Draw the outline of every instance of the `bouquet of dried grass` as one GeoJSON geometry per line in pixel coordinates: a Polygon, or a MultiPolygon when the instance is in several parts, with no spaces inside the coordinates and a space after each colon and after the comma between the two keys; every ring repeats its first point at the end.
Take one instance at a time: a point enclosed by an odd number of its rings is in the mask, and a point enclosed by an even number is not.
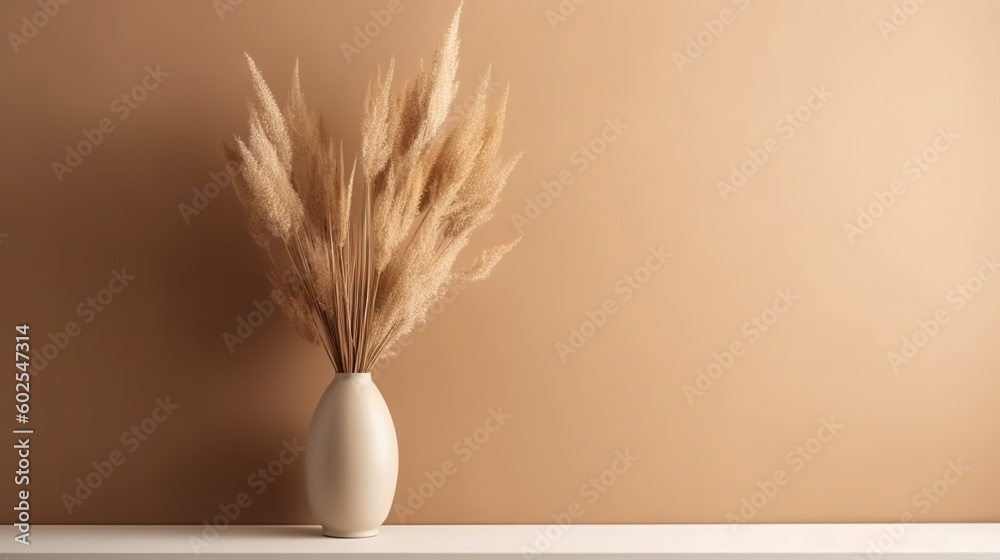
{"type": "Polygon", "coordinates": [[[520,155],[504,161],[498,154],[505,116],[506,90],[493,113],[488,111],[489,69],[476,90],[471,108],[451,127],[444,126],[457,91],[459,7],[428,72],[421,66],[417,79],[393,93],[394,59],[369,88],[362,121],[360,156],[360,197],[354,194],[357,157],[348,170],[341,147],[327,137],[321,119],[306,107],[296,65],[285,109],[281,109],[251,58],[247,56],[257,100],[250,107],[250,131],[247,139],[236,138],[236,149],[226,147],[227,158],[242,171],[234,180],[253,238],[270,253],[275,269],[268,277],[283,296],[283,305],[295,330],[303,337],[324,347],[336,372],[366,372],[399,339],[424,320],[428,311],[453,285],[482,280],[517,241],[485,251],[466,269],[455,265],[472,232],[492,217],[500,192],[520,155]]]}

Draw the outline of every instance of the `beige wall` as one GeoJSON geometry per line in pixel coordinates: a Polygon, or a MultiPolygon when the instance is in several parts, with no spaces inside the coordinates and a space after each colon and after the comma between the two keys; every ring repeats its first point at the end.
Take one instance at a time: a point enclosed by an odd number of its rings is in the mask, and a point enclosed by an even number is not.
{"type": "MultiPolygon", "coordinates": [[[[478,236],[483,245],[525,233],[522,243],[486,283],[468,289],[434,312],[434,321],[377,376],[398,428],[401,464],[396,502],[402,506],[448,460],[455,465],[431,497],[389,517],[409,523],[543,523],[570,510],[580,522],[723,522],[741,513],[752,522],[895,521],[908,512],[921,521],[998,521],[1000,278],[979,263],[1000,251],[1000,193],[996,184],[999,3],[985,1],[929,2],[884,36],[878,22],[893,17],[892,1],[588,1],[561,21],[546,16],[559,2],[468,2],[463,14],[462,77],[467,86],[491,63],[498,79],[512,83],[506,150],[525,152],[494,222],[478,236]],[[678,58],[709,19],[720,35],[687,62],[678,58]],[[763,162],[734,193],[717,185],[753,156],[763,162]],[[931,333],[907,364],[891,363],[921,322],[931,333]],[[870,205],[877,216],[845,232],[870,205]],[[526,215],[527,199],[550,205],[526,215]],[[604,151],[589,161],[579,147],[604,151]],[[573,327],[593,336],[570,340],[573,327]]],[[[366,80],[395,52],[403,76],[431,53],[457,2],[408,2],[349,63],[340,46],[389,2],[246,1],[220,16],[211,0],[156,2],[69,2],[30,39],[0,54],[4,184],[0,218],[4,329],[29,321],[36,348],[74,321],[66,347],[32,378],[32,520],[39,523],[199,523],[243,491],[253,498],[240,523],[308,523],[301,459],[270,481],[252,475],[278,457],[285,441],[302,443],[312,408],[331,375],[321,352],[298,341],[276,314],[230,352],[223,338],[266,297],[266,259],[247,236],[237,199],[227,187],[186,223],[180,211],[223,165],[221,143],[244,131],[250,84],[241,54],[251,52],[269,81],[284,91],[297,55],[307,97],[353,152],[366,80]],[[61,498],[116,450],[124,462],[70,515],[61,498]],[[75,169],[58,177],[52,166],[104,119],[109,134],[75,169]],[[151,415],[158,398],[178,405],[144,442],[122,434],[151,415]],[[99,312],[89,305],[122,266],[134,279],[99,312]],[[131,107],[118,100],[158,67],[169,75],[146,79],[145,99],[131,107]]],[[[2,31],[17,33],[39,5],[21,0],[2,4],[2,31]]],[[[4,403],[13,401],[11,380],[2,387],[4,403]]]]}

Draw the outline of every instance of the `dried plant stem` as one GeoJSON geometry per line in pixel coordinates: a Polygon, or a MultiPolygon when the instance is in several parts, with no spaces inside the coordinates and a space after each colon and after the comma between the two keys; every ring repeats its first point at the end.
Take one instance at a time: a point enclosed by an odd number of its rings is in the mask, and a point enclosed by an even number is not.
{"type": "Polygon", "coordinates": [[[498,154],[506,108],[506,92],[492,115],[487,112],[489,70],[473,97],[473,104],[451,128],[444,125],[457,91],[459,7],[429,68],[398,92],[393,92],[394,62],[370,86],[362,120],[361,148],[348,173],[341,148],[326,136],[321,120],[305,106],[296,62],[291,92],[284,109],[278,104],[253,61],[247,57],[257,98],[251,108],[250,135],[225,151],[228,159],[243,171],[233,180],[255,241],[266,247],[276,240],[284,247],[283,259],[267,252],[278,275],[270,275],[296,332],[322,346],[336,372],[369,372],[380,358],[389,354],[393,344],[424,320],[428,311],[452,286],[485,278],[516,241],[484,252],[467,268],[458,268],[457,259],[474,229],[488,221],[517,158],[503,161],[498,154]],[[354,206],[354,181],[359,160],[363,182],[360,204],[354,206]]]}

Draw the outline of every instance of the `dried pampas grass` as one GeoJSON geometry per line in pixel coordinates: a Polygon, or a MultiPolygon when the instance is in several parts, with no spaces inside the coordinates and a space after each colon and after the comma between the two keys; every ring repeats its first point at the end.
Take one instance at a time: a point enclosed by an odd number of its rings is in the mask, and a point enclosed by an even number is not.
{"type": "Polygon", "coordinates": [[[242,171],[235,179],[236,190],[245,210],[251,235],[270,255],[276,271],[267,277],[283,296],[283,305],[297,334],[324,347],[336,372],[366,372],[403,336],[424,320],[429,309],[455,285],[483,280],[517,241],[485,251],[467,269],[456,266],[472,232],[491,218],[501,191],[520,156],[503,160],[498,151],[503,132],[507,92],[489,112],[489,69],[478,86],[470,109],[449,129],[445,124],[458,90],[459,7],[427,72],[422,67],[415,80],[394,91],[395,61],[369,87],[362,120],[360,156],[360,192],[356,198],[354,184],[358,161],[346,166],[342,147],[326,137],[320,118],[306,107],[296,64],[287,104],[281,108],[251,58],[247,56],[256,96],[250,110],[250,135],[236,140],[236,149],[226,147],[226,158],[242,171]]]}

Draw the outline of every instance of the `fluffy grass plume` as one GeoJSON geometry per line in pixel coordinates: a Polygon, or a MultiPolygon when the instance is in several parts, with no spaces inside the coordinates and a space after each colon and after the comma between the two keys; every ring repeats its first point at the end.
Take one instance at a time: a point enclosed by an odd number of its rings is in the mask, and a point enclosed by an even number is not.
{"type": "Polygon", "coordinates": [[[489,69],[478,85],[471,106],[452,127],[444,126],[457,93],[460,9],[456,12],[428,71],[421,67],[416,79],[394,89],[395,61],[370,84],[362,116],[360,156],[347,166],[342,147],[327,136],[319,116],[308,109],[299,81],[298,63],[294,68],[291,91],[281,108],[252,59],[247,56],[256,97],[250,108],[249,136],[236,139],[236,148],[225,147],[227,159],[242,170],[234,180],[253,238],[269,252],[275,269],[268,277],[284,297],[282,304],[295,331],[308,340],[323,346],[337,372],[367,372],[400,339],[426,318],[427,312],[453,285],[483,280],[517,241],[486,250],[467,267],[458,267],[459,256],[473,231],[491,218],[501,191],[520,156],[504,159],[498,154],[504,126],[507,92],[489,109],[489,69]]]}

